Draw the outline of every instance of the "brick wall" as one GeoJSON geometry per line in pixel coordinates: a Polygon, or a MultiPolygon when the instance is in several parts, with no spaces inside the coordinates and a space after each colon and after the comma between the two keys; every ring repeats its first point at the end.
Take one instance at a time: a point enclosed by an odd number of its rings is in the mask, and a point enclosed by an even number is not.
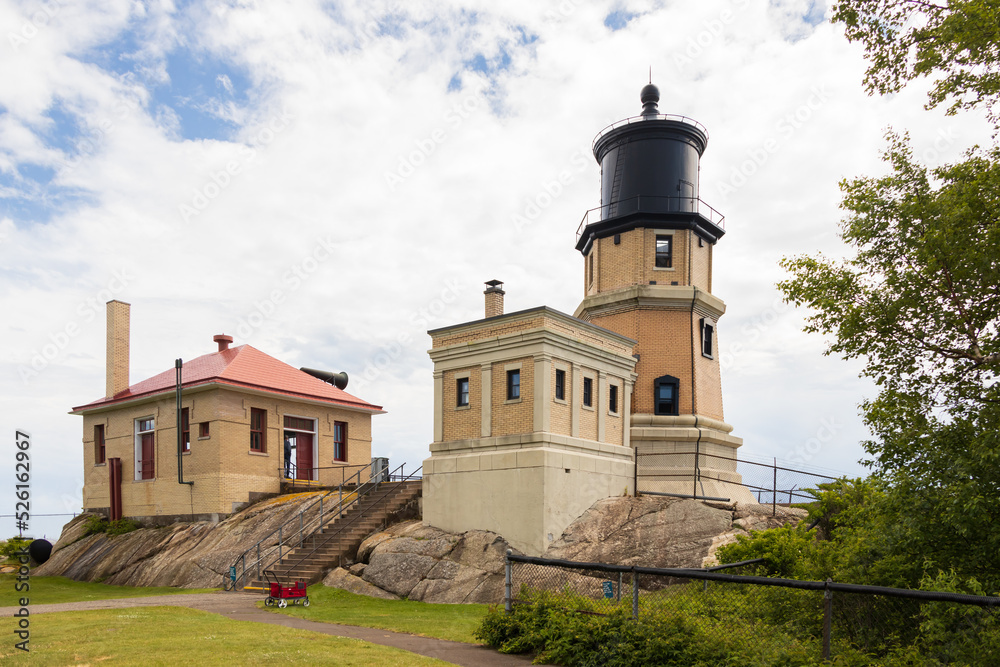
{"type": "Polygon", "coordinates": [[[529,356],[492,364],[492,436],[529,433],[534,431],[533,410],[533,387],[534,359],[529,356]],[[507,369],[520,362],[520,401],[507,402],[507,369]]]}
{"type": "Polygon", "coordinates": [[[482,413],[482,387],[481,368],[479,364],[466,368],[447,371],[443,374],[443,440],[447,441],[477,438],[481,436],[482,413]],[[469,405],[464,407],[457,407],[457,377],[469,377],[469,405]]]}
{"type": "Polygon", "coordinates": [[[194,486],[180,485],[177,480],[177,443],[175,399],[172,395],[150,402],[101,413],[85,415],[83,421],[84,481],[83,508],[108,507],[110,494],[107,465],[94,465],[94,424],[105,423],[106,456],[122,458],[122,509],[126,516],[138,516],[225,513],[233,512],[233,503],[248,502],[250,492],[278,492],[284,462],[283,445],[283,416],[288,415],[316,419],[316,451],[314,466],[332,468],[319,474],[321,482],[342,478],[335,467],[371,463],[371,415],[279,398],[242,394],[235,391],[218,389],[185,395],[183,406],[188,408],[191,433],[190,453],[183,454],[184,479],[195,482],[194,486]],[[155,480],[136,480],[134,419],[152,417],[155,421],[155,480]],[[267,409],[266,453],[250,452],[250,408],[267,409]],[[333,458],[333,421],[348,423],[347,463],[334,463],[333,458]],[[199,422],[209,422],[209,437],[199,438],[199,422]]]}
{"type": "Polygon", "coordinates": [[[555,361],[552,365],[550,394],[553,398],[550,426],[551,432],[562,435],[571,435],[571,420],[572,402],[575,396],[572,385],[572,366],[568,363],[555,361]],[[565,396],[563,401],[555,400],[555,378],[557,369],[565,371],[565,378],[564,382],[565,396]]]}

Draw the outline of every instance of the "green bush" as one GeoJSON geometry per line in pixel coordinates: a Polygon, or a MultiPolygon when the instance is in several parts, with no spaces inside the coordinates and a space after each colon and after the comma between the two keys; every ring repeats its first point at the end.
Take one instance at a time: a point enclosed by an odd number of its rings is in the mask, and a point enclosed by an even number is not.
{"type": "Polygon", "coordinates": [[[110,536],[115,536],[127,533],[142,528],[142,526],[139,522],[129,519],[121,519],[109,521],[103,516],[96,515],[87,518],[85,522],[85,535],[101,533],[105,533],[110,536]]]}
{"type": "Polygon", "coordinates": [[[24,550],[28,547],[32,540],[28,538],[19,537],[15,536],[0,544],[0,555],[4,561],[11,559],[16,554],[24,550]]]}

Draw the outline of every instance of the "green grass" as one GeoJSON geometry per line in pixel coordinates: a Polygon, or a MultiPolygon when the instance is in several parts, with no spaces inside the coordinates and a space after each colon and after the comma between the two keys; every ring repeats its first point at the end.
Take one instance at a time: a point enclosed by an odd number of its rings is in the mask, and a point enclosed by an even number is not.
{"type": "Polygon", "coordinates": [[[232,621],[216,614],[184,608],[145,607],[135,608],[31,615],[29,654],[14,648],[15,636],[7,632],[0,646],[0,663],[7,665],[164,665],[345,665],[349,666],[376,665],[394,667],[448,665],[442,662],[397,649],[351,639],[329,636],[314,632],[244,621],[232,621]]]}
{"type": "Polygon", "coordinates": [[[488,606],[480,604],[433,604],[404,600],[383,600],[355,594],[318,584],[309,587],[310,608],[305,608],[300,605],[290,605],[284,609],[260,606],[266,609],[309,620],[382,629],[468,643],[480,643],[472,635],[487,613],[488,606]]]}
{"type": "Polygon", "coordinates": [[[30,576],[29,581],[30,589],[26,592],[15,591],[16,574],[0,574],[0,606],[18,606],[20,597],[27,597],[32,605],[39,604],[60,603],[149,596],[171,594],[185,594],[210,592],[218,589],[186,589],[171,587],[140,587],[120,586],[76,581],[63,577],[40,577],[30,576]]]}

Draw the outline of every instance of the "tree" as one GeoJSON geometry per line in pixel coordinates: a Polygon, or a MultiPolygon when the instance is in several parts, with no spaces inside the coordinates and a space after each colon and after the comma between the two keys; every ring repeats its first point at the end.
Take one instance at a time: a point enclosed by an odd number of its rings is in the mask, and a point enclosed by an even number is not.
{"type": "Polygon", "coordinates": [[[934,75],[938,76],[929,94],[928,108],[950,101],[949,114],[985,103],[991,120],[1000,128],[996,104],[1000,88],[1000,4],[994,0],[955,0],[940,2],[916,0],[837,0],[833,7],[833,20],[844,25],[848,40],[863,43],[869,64],[864,83],[869,93],[896,93],[908,82],[919,77],[934,75]]]}
{"type": "Polygon", "coordinates": [[[781,261],[792,277],[778,284],[788,301],[812,308],[805,330],[832,336],[828,352],[867,360],[863,372],[881,388],[878,396],[862,404],[863,415],[874,437],[864,444],[875,473],[888,485],[882,501],[867,515],[868,527],[856,525],[861,563],[893,574],[908,568],[907,579],[914,585],[926,571],[953,568],[962,575],[984,577],[1000,587],[1000,499],[1000,363],[1000,149],[969,151],[962,162],[930,170],[914,162],[908,139],[890,133],[884,157],[891,167],[889,175],[842,182],[844,218],[840,236],[856,253],[845,260],[800,256],[781,261]]]}

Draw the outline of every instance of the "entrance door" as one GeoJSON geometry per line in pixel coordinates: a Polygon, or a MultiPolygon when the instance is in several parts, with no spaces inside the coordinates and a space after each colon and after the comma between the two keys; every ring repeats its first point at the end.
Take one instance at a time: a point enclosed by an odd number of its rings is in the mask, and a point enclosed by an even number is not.
{"type": "Polygon", "coordinates": [[[154,433],[144,433],[140,435],[141,441],[141,480],[154,479],[155,473],[154,464],[155,462],[154,433]]]}
{"type": "Polygon", "coordinates": [[[295,479],[309,480],[313,479],[313,434],[299,432],[295,434],[296,446],[296,464],[295,479]]]}

